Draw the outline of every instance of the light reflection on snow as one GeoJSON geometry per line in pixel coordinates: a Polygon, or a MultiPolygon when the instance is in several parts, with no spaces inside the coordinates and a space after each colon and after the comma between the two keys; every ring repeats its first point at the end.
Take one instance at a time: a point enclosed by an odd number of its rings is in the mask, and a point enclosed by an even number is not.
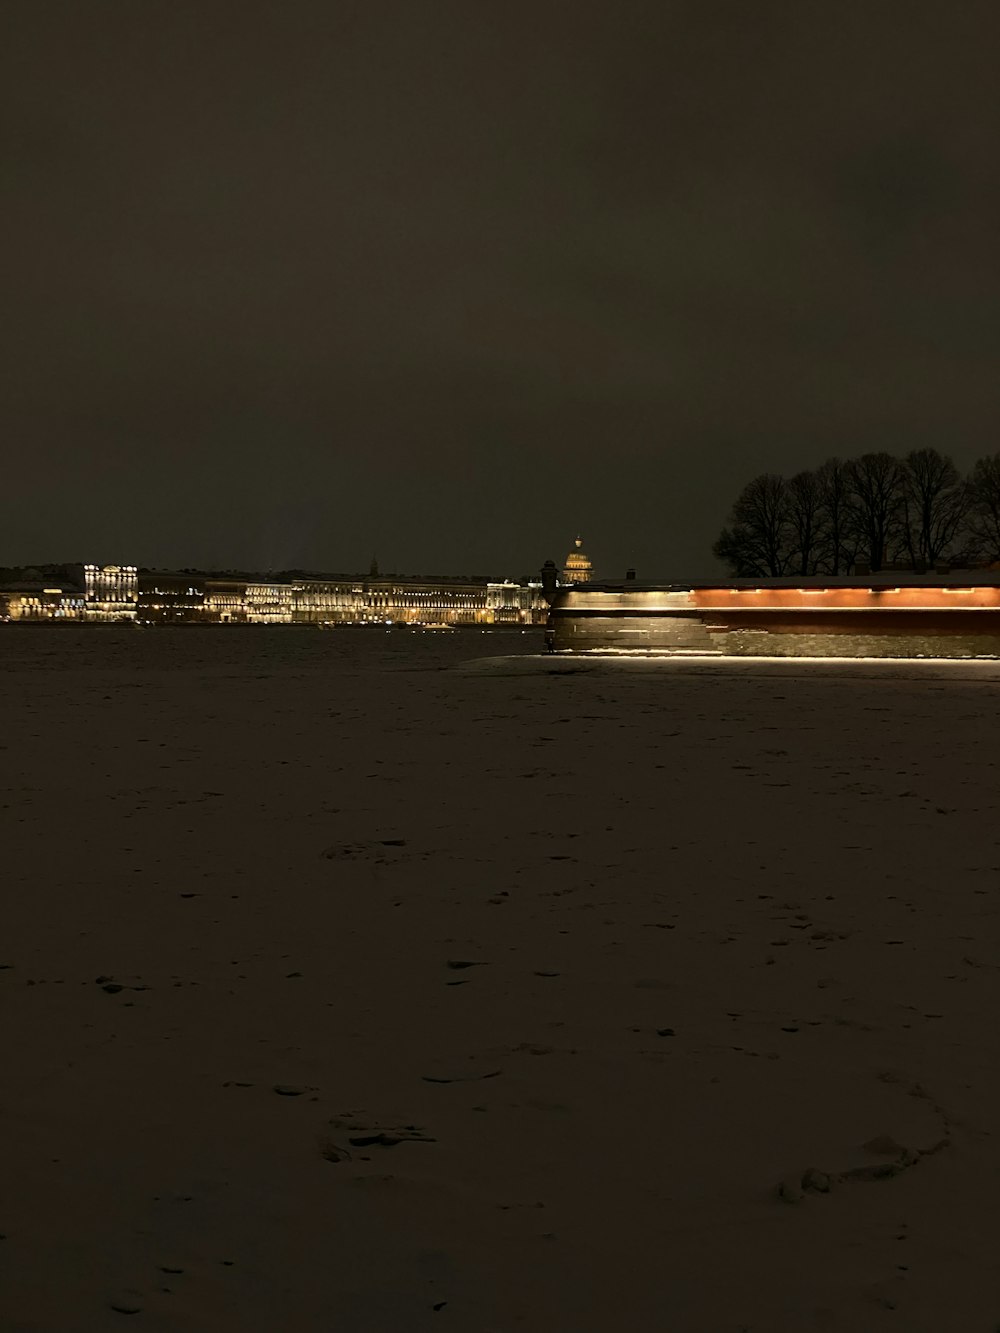
{"type": "Polygon", "coordinates": [[[682,653],[659,654],[649,651],[605,650],[585,653],[526,654],[517,656],[484,658],[457,663],[455,669],[465,674],[488,675],[567,675],[606,672],[732,676],[774,676],[807,678],[828,677],[906,680],[927,680],[1000,682],[1000,658],[978,658],[792,657],[682,653]]]}

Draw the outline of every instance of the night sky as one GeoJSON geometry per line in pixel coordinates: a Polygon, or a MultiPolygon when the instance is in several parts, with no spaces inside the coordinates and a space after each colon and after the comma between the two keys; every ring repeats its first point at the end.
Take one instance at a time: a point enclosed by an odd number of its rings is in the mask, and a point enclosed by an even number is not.
{"type": "Polygon", "coordinates": [[[994,0],[600,0],[272,0],[7,0],[0,52],[3,119],[5,261],[1,562],[83,559],[149,564],[359,570],[376,554],[387,571],[522,574],[566,553],[578,529],[599,573],[688,576],[713,569],[710,546],[741,483],[756,472],[811,467],[830,454],[936,446],[965,464],[1000,447],[1000,93],[1000,9],[994,0]]]}

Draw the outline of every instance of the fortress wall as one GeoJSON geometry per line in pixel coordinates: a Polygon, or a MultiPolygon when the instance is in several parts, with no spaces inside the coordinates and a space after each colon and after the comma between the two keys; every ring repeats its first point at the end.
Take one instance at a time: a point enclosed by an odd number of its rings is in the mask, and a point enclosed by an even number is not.
{"type": "Polygon", "coordinates": [[[641,649],[664,651],[717,653],[722,650],[700,617],[676,615],[664,616],[631,616],[624,614],[614,616],[557,614],[552,617],[551,642],[556,651],[632,650],[641,649]]]}
{"type": "Polygon", "coordinates": [[[1000,658],[1000,634],[826,633],[771,633],[761,630],[745,629],[718,633],[712,636],[724,655],[747,656],[802,657],[964,658],[987,657],[1000,658]]]}

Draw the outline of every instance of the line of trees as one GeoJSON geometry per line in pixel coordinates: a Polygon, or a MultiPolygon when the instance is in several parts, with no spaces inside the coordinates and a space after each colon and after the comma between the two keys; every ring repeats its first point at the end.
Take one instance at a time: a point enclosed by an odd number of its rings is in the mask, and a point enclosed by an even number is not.
{"type": "Polygon", "coordinates": [[[727,524],[712,549],[736,576],[774,577],[817,574],[844,575],[859,567],[872,572],[904,563],[916,570],[929,570],[942,565],[987,565],[1000,561],[1000,453],[979,459],[967,476],[963,477],[950,459],[933,449],[921,449],[898,458],[886,453],[868,453],[852,460],[830,459],[814,471],[804,471],[790,478],[764,473],[748,482],[734,504],[727,524]]]}

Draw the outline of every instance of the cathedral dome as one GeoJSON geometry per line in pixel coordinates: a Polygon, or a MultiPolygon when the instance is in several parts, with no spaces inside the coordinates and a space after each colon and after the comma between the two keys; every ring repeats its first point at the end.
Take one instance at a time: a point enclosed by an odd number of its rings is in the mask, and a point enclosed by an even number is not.
{"type": "Polygon", "coordinates": [[[591,581],[593,574],[591,561],[582,549],[582,538],[577,537],[575,541],[575,548],[567,555],[563,575],[563,580],[568,583],[583,583],[591,581]]]}

